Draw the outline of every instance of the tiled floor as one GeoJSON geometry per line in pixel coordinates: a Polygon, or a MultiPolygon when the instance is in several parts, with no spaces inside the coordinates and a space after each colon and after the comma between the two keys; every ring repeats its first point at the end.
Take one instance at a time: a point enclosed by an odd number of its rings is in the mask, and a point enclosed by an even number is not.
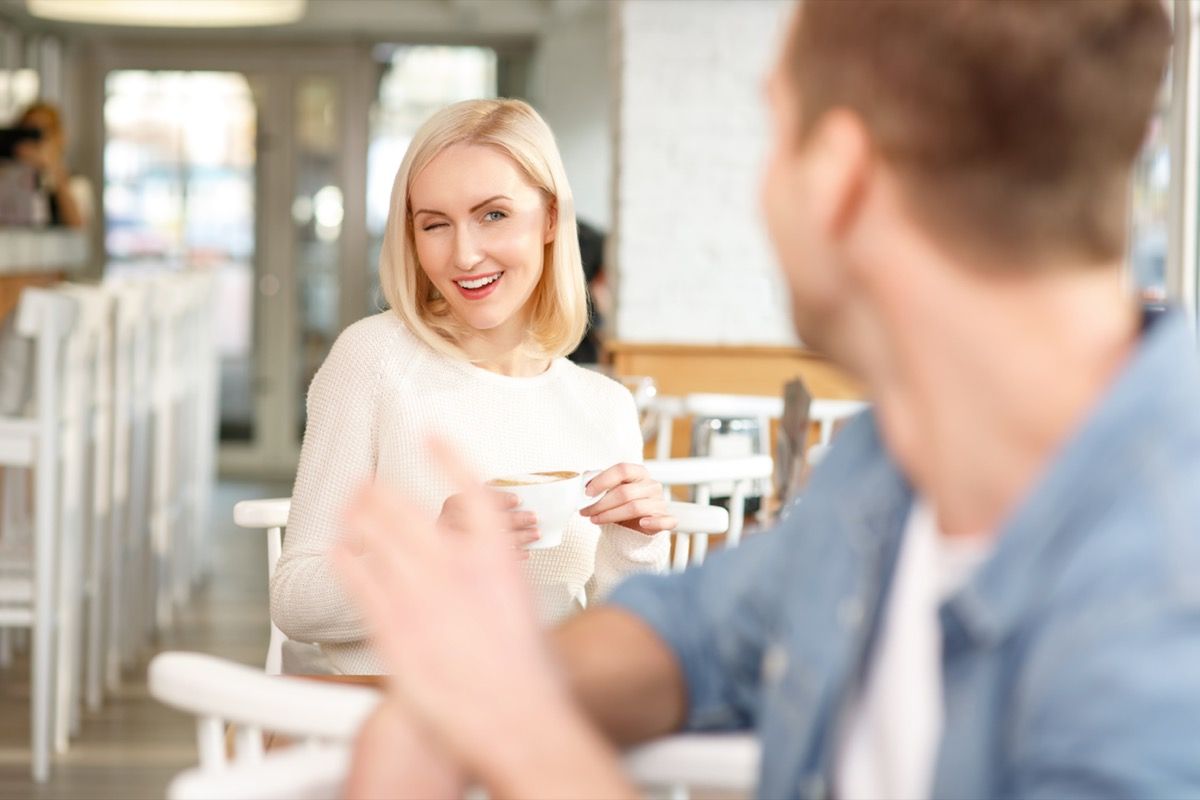
{"type": "MultiPolygon", "coordinates": [[[[163,707],[147,695],[144,666],[154,651],[147,651],[144,661],[126,675],[120,693],[96,713],[84,712],[81,733],[66,754],[55,759],[50,781],[42,785],[33,784],[29,770],[29,689],[27,667],[22,658],[9,670],[0,670],[0,798],[18,800],[25,798],[57,800],[163,798],[170,778],[181,769],[196,763],[194,726],[191,718],[163,707]]],[[[249,664],[262,664],[268,633],[265,539],[259,534],[233,527],[231,509],[239,499],[285,496],[291,487],[275,484],[221,483],[214,499],[212,539],[214,569],[211,579],[177,621],[175,629],[162,637],[153,650],[182,649],[208,652],[249,664]]]]}

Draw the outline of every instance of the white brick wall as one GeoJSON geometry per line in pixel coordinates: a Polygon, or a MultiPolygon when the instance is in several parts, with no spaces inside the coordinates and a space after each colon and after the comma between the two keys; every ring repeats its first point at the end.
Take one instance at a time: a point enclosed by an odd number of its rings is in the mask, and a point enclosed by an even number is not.
{"type": "Polygon", "coordinates": [[[616,220],[614,258],[618,267],[616,336],[623,341],[710,344],[795,344],[786,297],[758,210],[758,184],[767,142],[767,117],[762,88],[763,77],[774,59],[793,5],[781,0],[626,0],[614,8],[618,42],[616,220]]]}

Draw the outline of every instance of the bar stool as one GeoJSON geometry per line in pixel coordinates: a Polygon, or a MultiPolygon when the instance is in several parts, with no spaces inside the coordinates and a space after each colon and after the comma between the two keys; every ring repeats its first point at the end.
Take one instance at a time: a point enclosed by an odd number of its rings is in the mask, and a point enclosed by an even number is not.
{"type": "MultiPolygon", "coordinates": [[[[109,639],[114,632],[107,617],[112,582],[109,574],[113,565],[111,538],[113,483],[113,360],[114,294],[104,287],[76,284],[65,284],[60,288],[80,304],[80,320],[75,337],[80,340],[84,373],[81,377],[80,400],[84,405],[82,430],[84,457],[80,517],[84,535],[84,573],[81,581],[86,617],[83,621],[86,632],[86,661],[77,661],[74,687],[82,686],[87,708],[99,710],[105,685],[104,668],[109,639]],[[81,665],[84,673],[78,674],[81,665]]],[[[78,691],[71,697],[73,728],[77,727],[78,691]]]]}
{"type": "Polygon", "coordinates": [[[151,595],[149,591],[149,485],[151,477],[150,320],[151,286],[145,279],[128,277],[108,281],[105,286],[116,298],[113,358],[113,425],[110,559],[109,628],[114,634],[109,639],[105,661],[105,683],[112,690],[119,685],[121,668],[134,666],[139,650],[152,632],[151,595]]]}
{"type": "MultiPolygon", "coordinates": [[[[56,682],[62,674],[63,655],[58,649],[59,631],[64,625],[64,610],[59,589],[64,577],[64,550],[71,545],[63,539],[63,486],[59,483],[66,466],[65,433],[79,421],[70,419],[77,406],[63,401],[68,369],[67,345],[78,316],[77,302],[60,291],[30,288],[23,291],[16,312],[16,333],[35,342],[32,414],[0,417],[0,463],[8,474],[13,469],[33,470],[32,529],[25,532],[4,531],[6,548],[0,566],[0,627],[31,629],[31,770],[35,781],[44,782],[49,776],[51,748],[55,739],[55,714],[56,682]]],[[[10,492],[6,501],[19,496],[10,492]]]]}
{"type": "Polygon", "coordinates": [[[107,525],[109,512],[108,389],[108,352],[112,324],[110,296],[98,287],[61,283],[53,291],[73,300],[78,311],[77,322],[65,345],[67,368],[63,396],[69,408],[63,428],[64,459],[61,524],[63,576],[59,586],[64,621],[59,630],[59,673],[56,702],[56,751],[66,752],[70,736],[79,733],[85,681],[89,708],[99,709],[102,691],[100,660],[103,643],[107,585],[104,574],[108,563],[107,525]]]}

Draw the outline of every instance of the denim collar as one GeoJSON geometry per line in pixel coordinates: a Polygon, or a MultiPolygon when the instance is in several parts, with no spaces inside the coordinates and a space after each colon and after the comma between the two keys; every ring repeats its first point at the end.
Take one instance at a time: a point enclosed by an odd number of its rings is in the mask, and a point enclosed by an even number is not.
{"type": "Polygon", "coordinates": [[[1174,311],[1146,313],[1141,341],[1131,358],[1081,426],[1048,465],[1042,477],[1001,528],[994,552],[966,585],[942,606],[942,621],[949,637],[958,631],[979,646],[997,643],[1008,635],[1049,585],[1065,554],[1073,550],[1090,527],[1085,521],[1099,518],[1130,479],[1155,457],[1164,429],[1177,436],[1198,432],[1197,414],[1200,409],[1200,377],[1191,327],[1184,313],[1174,311]]]}

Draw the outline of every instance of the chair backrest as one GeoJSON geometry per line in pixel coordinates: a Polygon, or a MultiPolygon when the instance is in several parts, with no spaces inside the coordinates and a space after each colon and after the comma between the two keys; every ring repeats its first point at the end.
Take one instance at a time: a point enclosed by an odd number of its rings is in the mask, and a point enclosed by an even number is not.
{"type": "MultiPolygon", "coordinates": [[[[234,506],[234,521],[239,527],[266,531],[267,544],[267,566],[268,586],[274,573],[280,556],[283,532],[286,527],[290,508],[290,498],[276,498],[241,501],[234,506]]],[[[279,629],[272,620],[270,624],[270,635],[265,666],[265,673],[278,676],[282,671],[282,648],[286,637],[279,629]]]]}
{"type": "MultiPolygon", "coordinates": [[[[267,574],[269,583],[274,573],[280,556],[283,532],[286,527],[290,509],[290,497],[241,501],[234,506],[234,523],[242,528],[265,531],[267,542],[267,574]]],[[[668,509],[678,522],[676,535],[687,536],[704,536],[724,533],[730,529],[730,516],[726,510],[718,507],[682,502],[671,502],[668,509]]],[[[270,635],[264,672],[274,675],[281,674],[283,666],[283,648],[287,638],[272,620],[270,624],[270,635]]]]}
{"type": "MultiPolygon", "coordinates": [[[[207,655],[177,652],[160,654],[151,662],[148,681],[151,694],[163,703],[197,716],[200,767],[177,775],[167,795],[174,800],[282,800],[286,798],[338,798],[350,760],[348,746],[383,697],[377,690],[358,686],[267,676],[252,668],[207,655]],[[262,739],[264,730],[303,740],[303,745],[263,754],[262,739]],[[233,759],[227,757],[223,727],[227,721],[238,726],[233,759]]],[[[702,735],[671,736],[642,746],[626,754],[625,765],[635,783],[650,787],[685,787],[749,794],[757,779],[761,749],[751,735],[702,735]]]]}
{"type": "Polygon", "coordinates": [[[684,412],[689,415],[719,418],[754,418],[777,419],[783,414],[783,397],[731,394],[701,393],[693,393],[685,396],[683,400],[684,412]]]}
{"type": "Polygon", "coordinates": [[[653,437],[655,444],[655,458],[659,460],[670,459],[673,442],[673,429],[675,420],[684,415],[682,398],[673,396],[657,395],[645,399],[640,410],[644,418],[643,435],[647,442],[653,437]]]}
{"type": "MultiPolygon", "coordinates": [[[[650,475],[665,486],[669,497],[672,487],[692,487],[692,500],[701,507],[710,505],[713,484],[732,484],[729,504],[729,523],[726,535],[726,546],[733,547],[738,545],[744,528],[744,504],[753,483],[772,475],[773,461],[767,454],[734,458],[697,457],[646,461],[645,466],[650,475]]],[[[672,566],[676,571],[686,568],[690,560],[696,563],[702,562],[707,552],[708,537],[701,532],[686,531],[682,526],[675,531],[672,566]]]]}
{"type": "Polygon", "coordinates": [[[233,760],[253,762],[262,760],[264,731],[304,741],[349,742],[383,697],[375,688],[321,682],[266,674],[257,669],[202,653],[167,652],[156,655],[149,666],[148,689],[158,701],[197,716],[198,753],[201,767],[208,769],[223,767],[229,763],[224,728],[229,722],[236,726],[233,760]]]}

